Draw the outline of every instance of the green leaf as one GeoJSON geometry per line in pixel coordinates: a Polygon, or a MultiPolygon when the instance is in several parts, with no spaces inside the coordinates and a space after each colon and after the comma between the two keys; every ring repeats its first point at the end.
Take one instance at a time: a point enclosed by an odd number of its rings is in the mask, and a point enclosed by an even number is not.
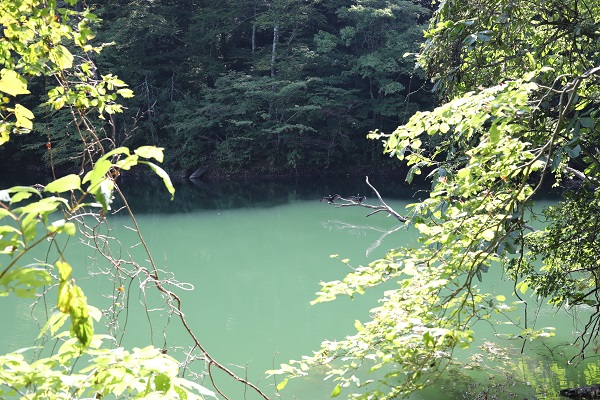
{"type": "Polygon", "coordinates": [[[276,389],[279,390],[283,390],[287,384],[288,382],[288,378],[284,378],[278,385],[277,383],[276,389]]]}
{"type": "Polygon", "coordinates": [[[490,140],[492,144],[497,144],[500,140],[500,134],[501,132],[497,124],[493,124],[490,128],[489,132],[490,136],[490,140]]]}
{"type": "Polygon", "coordinates": [[[163,148],[161,148],[153,146],[142,146],[134,150],[134,153],[144,158],[153,158],[162,163],[164,155],[163,154],[163,148]]]}
{"type": "Polygon", "coordinates": [[[10,211],[3,208],[0,208],[0,219],[5,218],[3,217],[9,216],[14,217],[12,218],[16,219],[10,211]]]}
{"type": "Polygon", "coordinates": [[[54,46],[49,52],[49,56],[50,60],[58,66],[62,70],[68,69],[72,67],[73,63],[73,56],[69,50],[65,46],[61,45],[54,46]]]}
{"type": "Polygon", "coordinates": [[[100,182],[100,183],[91,193],[102,208],[104,212],[108,211],[110,209],[110,205],[112,201],[112,196],[114,187],[114,183],[112,179],[106,178],[100,182]]]}
{"type": "Polygon", "coordinates": [[[14,110],[16,121],[15,126],[23,128],[29,130],[33,129],[33,124],[32,119],[34,119],[34,114],[27,108],[17,103],[14,110]]]}
{"type": "Polygon", "coordinates": [[[183,389],[177,386],[175,386],[174,389],[178,396],[180,400],[187,400],[188,398],[187,392],[183,389]]]}
{"type": "Polygon", "coordinates": [[[165,393],[170,389],[171,385],[171,380],[169,376],[163,373],[162,373],[155,376],[154,381],[156,390],[165,393]]]}
{"type": "Polygon", "coordinates": [[[91,317],[97,322],[99,322],[102,316],[102,311],[94,306],[88,305],[88,310],[90,317],[91,317]]]}
{"type": "Polygon", "coordinates": [[[342,390],[340,384],[338,384],[333,390],[330,395],[330,397],[336,397],[340,395],[342,390]]]}
{"type": "Polygon", "coordinates": [[[47,228],[49,232],[58,233],[64,232],[65,233],[70,236],[74,236],[76,232],[76,228],[75,224],[71,222],[67,222],[63,219],[54,222],[50,225],[47,228]]]}
{"type": "Polygon", "coordinates": [[[59,272],[59,276],[61,281],[65,281],[69,279],[72,271],[72,267],[67,263],[62,261],[56,261],[56,266],[59,272]]]}
{"type": "Polygon", "coordinates": [[[15,204],[23,200],[29,199],[33,194],[34,193],[21,191],[15,193],[10,200],[11,205],[12,204],[15,204]]]}
{"type": "Polygon", "coordinates": [[[0,295],[7,295],[10,291],[20,297],[27,298],[31,298],[35,297],[37,288],[50,284],[52,280],[51,276],[45,268],[41,268],[37,266],[32,267],[30,266],[13,268],[4,273],[4,274],[0,280],[0,286],[2,286],[6,289],[0,289],[0,295]]]}
{"type": "Polygon", "coordinates": [[[579,144],[572,148],[567,147],[565,150],[567,154],[570,158],[576,158],[580,155],[581,151],[581,147],[579,144]]]}
{"type": "Polygon", "coordinates": [[[36,188],[29,186],[14,186],[6,190],[10,193],[25,192],[38,195],[38,197],[41,197],[40,193],[36,188]]]}
{"type": "Polygon", "coordinates": [[[68,202],[64,199],[57,197],[49,197],[16,209],[14,211],[15,213],[19,212],[25,214],[37,214],[45,215],[49,213],[53,212],[62,204],[68,205],[68,202]]]}
{"type": "Polygon", "coordinates": [[[40,221],[37,217],[37,213],[32,212],[25,216],[22,221],[22,233],[26,242],[32,241],[36,235],[36,229],[37,225],[40,221]]]}
{"type": "Polygon", "coordinates": [[[116,162],[115,166],[120,169],[123,170],[130,170],[130,169],[138,164],[139,156],[135,154],[133,155],[128,156],[124,159],[122,159],[116,162]]]}
{"type": "Polygon", "coordinates": [[[119,147],[110,151],[100,158],[100,160],[107,160],[114,155],[118,154],[125,155],[130,155],[130,150],[126,147],[119,147]]]}
{"type": "Polygon", "coordinates": [[[435,344],[435,340],[434,338],[429,331],[428,331],[423,334],[423,341],[426,347],[427,346],[434,346],[435,344]]]}
{"type": "Polygon", "coordinates": [[[28,94],[31,92],[27,88],[27,81],[22,77],[15,71],[6,69],[2,69],[0,72],[0,91],[6,93],[10,95],[15,96],[22,94],[28,94]]]}
{"type": "Polygon", "coordinates": [[[192,389],[196,391],[202,395],[212,397],[216,399],[217,397],[215,393],[200,385],[195,382],[186,380],[182,380],[178,382],[180,382],[181,386],[192,389]]]}
{"type": "Polygon", "coordinates": [[[593,127],[595,123],[593,119],[588,117],[584,117],[579,120],[580,125],[585,128],[589,128],[593,127]]]}
{"type": "Polygon", "coordinates": [[[354,325],[358,332],[364,332],[365,330],[364,326],[363,326],[359,320],[355,320],[354,325]]]}
{"type": "Polygon", "coordinates": [[[150,162],[140,161],[140,163],[145,164],[147,164],[158,176],[162,178],[165,185],[165,186],[171,195],[171,200],[173,200],[174,196],[175,190],[174,186],[173,186],[169,176],[163,169],[156,165],[150,162]]]}
{"type": "Polygon", "coordinates": [[[78,189],[81,189],[81,180],[79,176],[74,174],[71,174],[58,179],[48,184],[44,190],[45,192],[60,193],[78,189]]]}
{"type": "Polygon", "coordinates": [[[82,181],[82,183],[90,182],[90,186],[87,190],[93,190],[95,186],[99,184],[104,178],[106,174],[112,166],[112,162],[106,159],[102,158],[94,165],[94,168],[85,175],[82,181]]]}
{"type": "Polygon", "coordinates": [[[130,89],[118,89],[117,92],[120,95],[125,98],[130,98],[134,97],[134,92],[130,89]]]}
{"type": "Polygon", "coordinates": [[[88,318],[84,320],[78,319],[74,320],[72,316],[71,333],[77,337],[79,341],[84,347],[88,347],[91,342],[93,335],[94,331],[93,326],[90,319],[88,318]]]}
{"type": "Polygon", "coordinates": [[[47,321],[37,338],[39,339],[49,330],[52,337],[64,324],[68,318],[68,314],[63,313],[57,311],[52,314],[47,321]]]}
{"type": "Polygon", "coordinates": [[[516,287],[522,294],[526,293],[528,289],[528,285],[526,281],[522,281],[518,283],[517,283],[516,287]]]}
{"type": "Polygon", "coordinates": [[[481,233],[481,237],[485,240],[488,241],[492,241],[495,237],[495,231],[492,229],[486,229],[481,233]]]}

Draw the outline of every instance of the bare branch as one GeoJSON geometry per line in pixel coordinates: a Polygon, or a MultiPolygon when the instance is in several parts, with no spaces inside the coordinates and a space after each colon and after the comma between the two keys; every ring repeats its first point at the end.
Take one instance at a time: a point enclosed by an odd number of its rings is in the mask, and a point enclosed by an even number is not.
{"type": "Polygon", "coordinates": [[[366,182],[368,186],[372,189],[378,198],[385,210],[386,210],[397,219],[402,222],[406,222],[408,219],[402,216],[385,203],[382,198],[378,191],[371,185],[369,181],[368,176],[366,176],[366,182]]]}
{"type": "Polygon", "coordinates": [[[366,179],[366,183],[374,192],[381,204],[382,205],[372,205],[364,202],[366,196],[350,196],[347,198],[343,197],[338,194],[326,196],[321,199],[321,201],[326,201],[330,204],[334,204],[336,208],[357,206],[374,210],[374,211],[366,215],[368,217],[379,212],[386,212],[390,215],[394,216],[399,222],[407,222],[409,219],[396,212],[393,208],[386,204],[377,190],[371,185],[367,175],[366,179]],[[335,200],[340,200],[345,203],[336,203],[335,200]]]}
{"type": "Polygon", "coordinates": [[[591,183],[595,186],[599,185],[597,179],[593,178],[574,168],[570,167],[566,166],[568,167],[565,167],[565,171],[573,175],[582,181],[587,181],[591,183]]]}

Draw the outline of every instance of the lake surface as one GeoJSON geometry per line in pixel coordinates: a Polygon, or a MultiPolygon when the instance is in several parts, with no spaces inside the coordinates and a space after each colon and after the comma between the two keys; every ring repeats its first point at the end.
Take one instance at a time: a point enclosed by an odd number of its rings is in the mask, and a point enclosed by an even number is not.
{"type": "MultiPolygon", "coordinates": [[[[380,258],[391,248],[416,242],[416,230],[402,230],[386,236],[399,222],[382,214],[365,217],[369,210],[357,207],[337,208],[319,201],[322,196],[337,193],[347,196],[358,193],[367,195],[372,204],[378,203],[362,178],[320,182],[272,182],[178,183],[175,201],[170,202],[165,189],[155,182],[124,181],[121,185],[127,195],[157,265],[183,284],[171,286],[182,298],[182,307],[190,326],[208,352],[221,363],[255,383],[272,398],[276,398],[276,380],[266,378],[264,372],[317,349],[322,340],[339,338],[354,333],[354,319],[365,320],[383,289],[377,289],[353,300],[345,298],[329,303],[310,306],[321,281],[340,279],[349,271],[347,266],[329,256],[337,253],[355,266],[380,258]]],[[[478,379],[451,370],[435,387],[414,395],[414,399],[474,398],[479,389],[491,387],[496,398],[511,398],[515,392],[526,398],[555,398],[557,389],[600,381],[600,367],[595,356],[575,367],[566,363],[570,348],[562,346],[571,340],[575,327],[569,314],[533,307],[535,327],[555,326],[557,335],[543,344],[526,344],[530,356],[521,359],[519,351],[523,343],[499,339],[494,333],[503,328],[481,326],[478,345],[506,346],[513,349],[506,361],[499,350],[495,360],[476,361],[485,368],[518,365],[523,371],[513,370],[491,382],[484,374],[478,379]]],[[[129,312],[122,311],[117,320],[123,332],[122,344],[127,347],[152,345],[169,348],[169,352],[181,361],[192,344],[175,317],[170,318],[155,290],[140,291],[138,282],[122,285],[129,301],[129,312]]],[[[96,273],[107,267],[105,262],[74,241],[66,256],[77,271],[77,281],[84,289],[91,303],[101,308],[108,307],[116,287],[108,279],[90,280],[86,272],[96,273]]],[[[0,317],[5,322],[0,349],[5,352],[29,345],[39,330],[27,301],[10,297],[3,300],[0,317]]],[[[313,376],[292,381],[278,396],[283,399],[327,399],[335,383],[313,376]]],[[[389,179],[370,179],[393,208],[401,212],[407,204],[425,194],[389,179]]],[[[121,238],[123,248],[142,264],[145,257],[131,228],[132,224],[126,216],[118,214],[109,216],[112,235],[121,238]]],[[[223,375],[215,372],[215,379],[231,400],[260,398],[223,375]]],[[[491,271],[483,278],[482,289],[510,295],[511,283],[500,283],[500,273],[491,271]]],[[[43,319],[44,309],[38,305],[33,314],[43,319]]],[[[458,357],[466,359],[470,352],[458,357]]]]}

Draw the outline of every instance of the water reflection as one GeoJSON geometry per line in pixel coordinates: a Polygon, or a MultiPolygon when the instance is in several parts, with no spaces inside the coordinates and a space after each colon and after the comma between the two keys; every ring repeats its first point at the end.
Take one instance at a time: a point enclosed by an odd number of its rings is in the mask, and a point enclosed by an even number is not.
{"type": "MultiPolygon", "coordinates": [[[[317,348],[322,338],[334,339],[353,333],[353,319],[366,319],[379,294],[369,293],[352,301],[346,299],[313,307],[309,306],[320,281],[340,279],[347,271],[340,262],[329,257],[333,252],[349,258],[355,266],[380,257],[389,249],[415,240],[415,230],[397,230],[398,222],[380,215],[365,219],[366,210],[358,208],[337,209],[319,201],[322,196],[337,193],[344,195],[367,194],[369,202],[377,203],[362,177],[330,181],[322,180],[274,181],[175,182],[177,192],[173,202],[160,180],[121,179],[120,185],[137,215],[150,247],[165,270],[172,271],[180,281],[192,283],[197,289],[181,294],[192,325],[214,356],[230,365],[239,364],[242,376],[247,368],[252,380],[274,393],[274,382],[265,382],[263,372],[291,358],[296,358],[317,348]]],[[[559,389],[600,381],[600,364],[596,358],[576,366],[568,364],[566,343],[572,335],[573,320],[542,311],[540,324],[557,326],[557,338],[541,344],[528,344],[528,357],[519,356],[520,342],[500,341],[492,328],[485,340],[495,343],[495,351],[488,351],[488,358],[472,359],[469,368],[452,368],[430,389],[414,395],[413,399],[556,398],[559,389]]],[[[135,286],[126,288],[132,299],[130,323],[124,344],[142,346],[149,340],[162,346],[161,313],[157,311],[155,337],[147,333],[148,321],[135,286]]],[[[386,200],[403,199],[389,202],[399,211],[421,194],[412,187],[406,186],[400,176],[397,181],[372,176],[370,180],[386,200]]],[[[318,376],[311,376],[308,380],[290,383],[280,398],[316,399],[328,397],[333,385],[318,376]]],[[[20,344],[27,345],[32,341],[24,336],[22,326],[34,327],[27,312],[14,313],[11,302],[0,318],[10,326],[18,327],[6,342],[13,349],[20,344]]],[[[80,281],[93,304],[102,306],[106,301],[95,281],[80,281]]],[[[511,286],[499,287],[500,276],[485,275],[481,286],[490,285],[492,291],[511,292],[511,286]]],[[[174,321],[169,328],[169,343],[181,343],[186,334],[178,338],[174,321]]],[[[85,247],[71,258],[81,257],[80,267],[89,264],[85,247]]],[[[115,228],[126,247],[128,229],[115,228]]],[[[243,390],[238,384],[226,391],[243,390]]],[[[135,259],[144,259],[144,255],[137,255],[131,248],[135,259]]],[[[29,329],[34,337],[37,329],[29,329]]]]}
{"type": "MultiPolygon", "coordinates": [[[[366,185],[364,177],[354,177],[331,180],[314,178],[298,180],[238,181],[209,181],[195,180],[175,181],[176,194],[173,201],[169,200],[170,196],[160,179],[151,179],[143,180],[128,178],[120,178],[119,185],[136,213],[187,213],[199,210],[223,210],[239,208],[266,208],[301,201],[318,201],[325,195],[338,193],[345,196],[360,194],[367,196],[369,202],[378,203],[370,188],[366,185]]],[[[386,199],[396,199],[411,198],[419,190],[413,186],[408,186],[400,177],[393,179],[382,177],[371,177],[370,181],[386,199]]],[[[117,199],[113,208],[118,208],[119,204],[117,199]]]]}

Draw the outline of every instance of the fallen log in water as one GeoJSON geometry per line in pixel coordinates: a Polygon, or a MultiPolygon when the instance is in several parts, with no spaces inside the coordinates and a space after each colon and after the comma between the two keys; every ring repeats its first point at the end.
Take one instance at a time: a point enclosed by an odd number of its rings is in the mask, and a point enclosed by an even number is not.
{"type": "Polygon", "coordinates": [[[594,384],[596,385],[585,386],[574,388],[564,389],[559,392],[560,395],[568,398],[575,399],[586,399],[584,400],[600,399],[600,384],[594,384]]]}

